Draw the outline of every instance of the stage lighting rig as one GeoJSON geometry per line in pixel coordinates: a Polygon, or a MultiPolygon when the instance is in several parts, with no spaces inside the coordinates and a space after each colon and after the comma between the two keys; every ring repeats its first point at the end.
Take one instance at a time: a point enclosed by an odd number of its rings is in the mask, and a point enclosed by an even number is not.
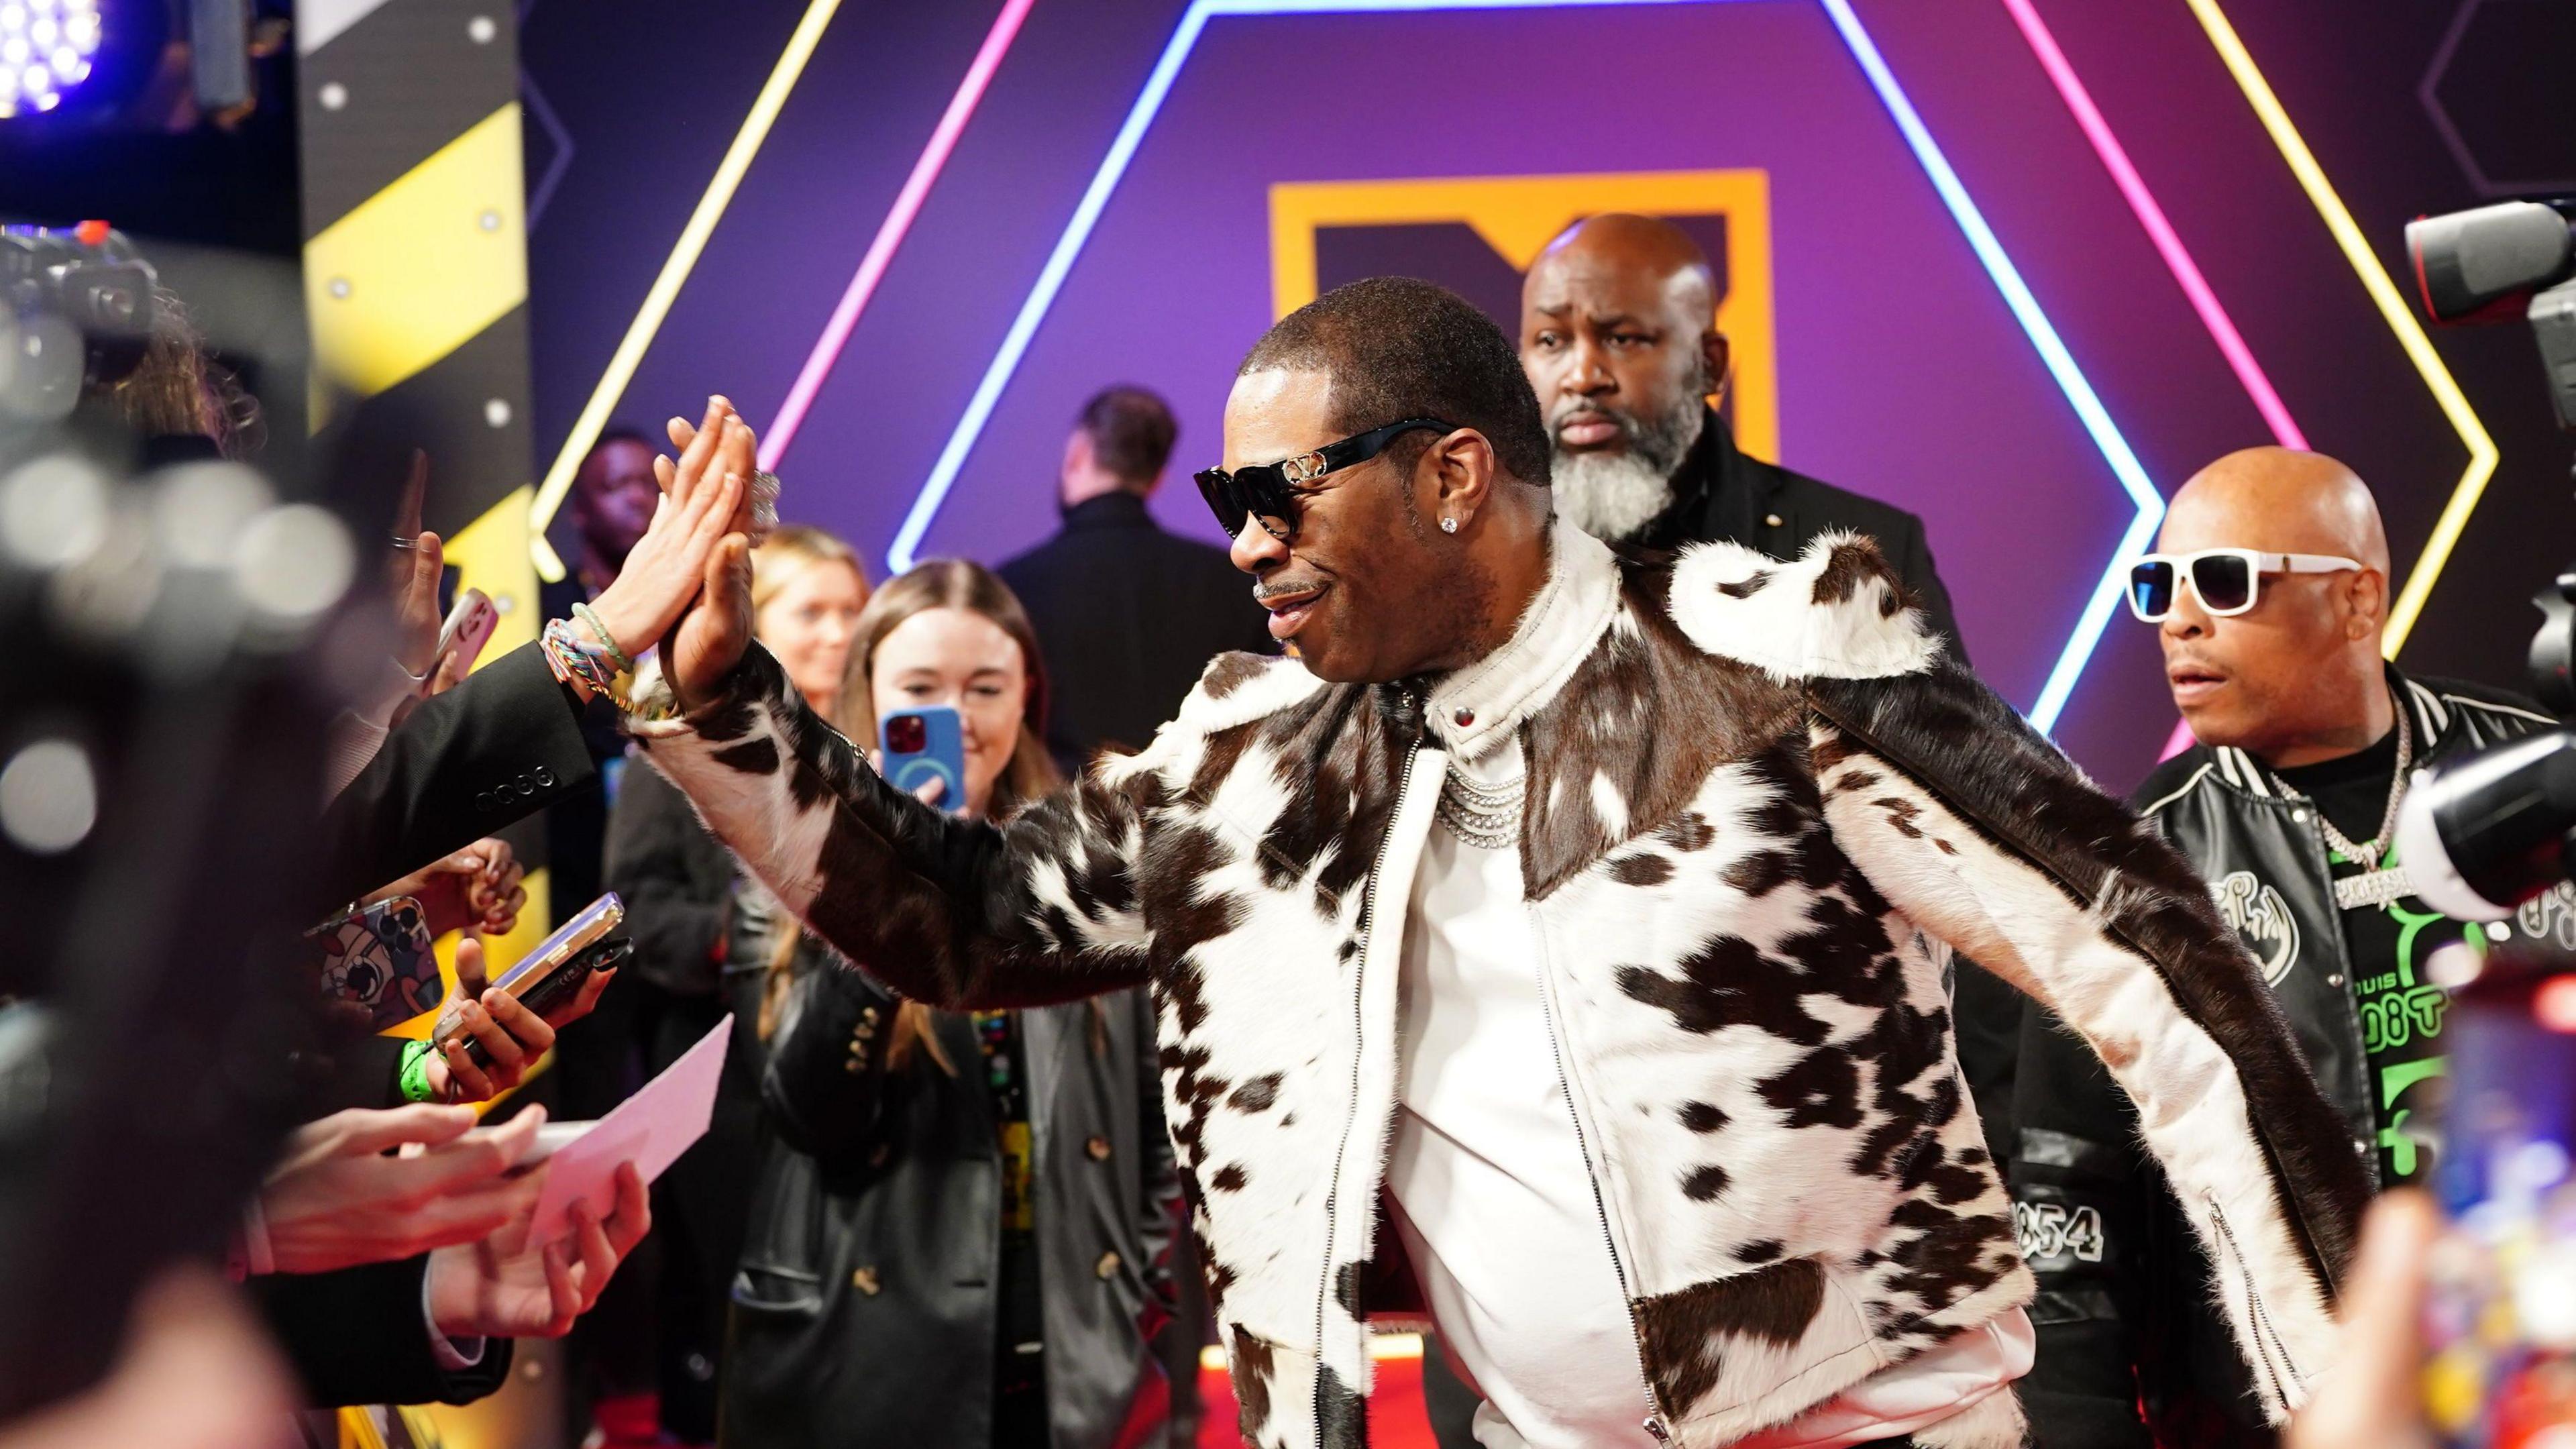
{"type": "Polygon", "coordinates": [[[98,0],[0,0],[0,118],[54,110],[68,94],[91,78],[104,27],[98,0]]]}

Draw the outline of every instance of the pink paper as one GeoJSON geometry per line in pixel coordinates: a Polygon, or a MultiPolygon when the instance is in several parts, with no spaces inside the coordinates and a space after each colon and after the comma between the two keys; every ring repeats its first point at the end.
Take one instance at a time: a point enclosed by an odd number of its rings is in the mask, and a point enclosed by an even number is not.
{"type": "Polygon", "coordinates": [[[659,1075],[547,1160],[545,1178],[528,1241],[546,1244],[570,1233],[569,1208],[579,1201],[603,1218],[614,1208],[616,1167],[631,1160],[647,1185],[656,1179],[708,1129],[733,1019],[729,1014],[659,1075]]]}

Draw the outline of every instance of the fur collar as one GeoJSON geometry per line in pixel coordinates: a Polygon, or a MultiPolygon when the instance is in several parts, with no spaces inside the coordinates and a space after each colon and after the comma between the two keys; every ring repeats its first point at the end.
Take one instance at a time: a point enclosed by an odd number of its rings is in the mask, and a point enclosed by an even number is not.
{"type": "Polygon", "coordinates": [[[1750,548],[1730,542],[1702,543],[1682,551],[1674,567],[1670,606],[1674,619],[1694,642],[1712,654],[1758,667],[1778,681],[1884,678],[1926,672],[1941,655],[1941,639],[1917,608],[1911,607],[1899,578],[1870,540],[1846,530],[1818,535],[1795,561],[1777,562],[1750,548]]]}
{"type": "Polygon", "coordinates": [[[1427,726],[1447,750],[1464,758],[1475,759],[1513,736],[1530,715],[1554,698],[1607,629],[1619,602],[1619,574],[1610,549],[1560,517],[1551,526],[1549,576],[1525,610],[1509,641],[1481,660],[1442,677],[1430,690],[1427,726]]]}

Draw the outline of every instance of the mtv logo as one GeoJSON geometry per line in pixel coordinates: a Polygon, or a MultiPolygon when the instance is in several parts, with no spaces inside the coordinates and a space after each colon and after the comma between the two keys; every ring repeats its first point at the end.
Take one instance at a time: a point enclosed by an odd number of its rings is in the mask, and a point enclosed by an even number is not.
{"type": "Polygon", "coordinates": [[[1741,447],[1758,458],[1779,458],[1777,388],[1767,173],[1756,169],[1275,184],[1270,190],[1274,308],[1281,317],[1334,286],[1374,275],[1413,276],[1448,286],[1487,312],[1517,343],[1521,277],[1550,241],[1585,216],[1625,211],[1668,219],[1697,240],[1711,259],[1718,298],[1713,321],[1732,343],[1732,380],[1722,402],[1741,447]]]}

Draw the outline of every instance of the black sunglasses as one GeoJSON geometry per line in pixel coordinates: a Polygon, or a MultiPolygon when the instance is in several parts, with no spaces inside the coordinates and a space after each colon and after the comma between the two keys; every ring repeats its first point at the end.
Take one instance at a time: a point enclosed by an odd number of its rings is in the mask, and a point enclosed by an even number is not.
{"type": "Polygon", "coordinates": [[[1258,519],[1265,531],[1284,544],[1292,540],[1298,525],[1298,486],[1377,457],[1396,437],[1415,429],[1455,432],[1453,424],[1430,418],[1410,418],[1379,427],[1277,463],[1249,466],[1230,473],[1213,467],[1194,474],[1202,494],[1230,538],[1239,535],[1248,519],[1258,519]]]}

